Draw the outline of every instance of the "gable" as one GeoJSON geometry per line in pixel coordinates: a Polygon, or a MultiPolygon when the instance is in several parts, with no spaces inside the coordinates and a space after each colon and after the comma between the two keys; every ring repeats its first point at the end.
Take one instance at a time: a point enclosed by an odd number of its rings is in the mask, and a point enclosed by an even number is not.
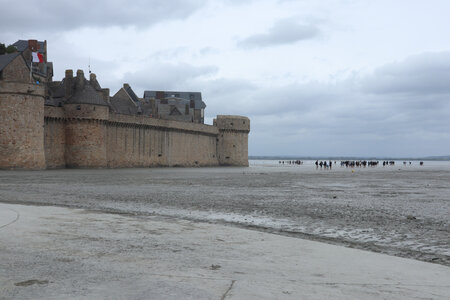
{"type": "Polygon", "coordinates": [[[30,70],[25,61],[22,55],[14,53],[15,57],[11,59],[8,63],[3,66],[2,73],[2,79],[6,81],[30,82],[30,70]]]}
{"type": "Polygon", "coordinates": [[[169,115],[182,115],[182,113],[176,108],[178,107],[173,106],[170,111],[169,115]]]}

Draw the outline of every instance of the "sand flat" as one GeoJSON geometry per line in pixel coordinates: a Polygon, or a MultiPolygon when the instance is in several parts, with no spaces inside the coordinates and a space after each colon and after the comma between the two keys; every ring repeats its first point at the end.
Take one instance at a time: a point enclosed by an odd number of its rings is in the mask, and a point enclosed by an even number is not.
{"type": "Polygon", "coordinates": [[[0,229],[0,299],[58,299],[65,298],[88,299],[309,299],[424,299],[448,299],[450,295],[450,268],[444,266],[316,242],[217,224],[210,224],[157,216],[132,216],[58,207],[0,204],[0,210],[14,219],[19,212],[19,220],[0,229]]]}

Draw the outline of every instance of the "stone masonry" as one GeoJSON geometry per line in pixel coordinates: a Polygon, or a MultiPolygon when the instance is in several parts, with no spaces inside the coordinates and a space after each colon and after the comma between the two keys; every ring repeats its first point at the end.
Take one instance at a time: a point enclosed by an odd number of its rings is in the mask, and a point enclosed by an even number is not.
{"type": "Polygon", "coordinates": [[[30,76],[26,53],[21,53],[12,57],[4,57],[3,61],[12,60],[0,66],[0,169],[88,168],[152,167],[157,166],[248,166],[248,134],[250,130],[250,121],[247,117],[218,115],[213,125],[161,119],[142,115],[121,114],[113,111],[109,101],[109,89],[101,89],[93,73],[88,81],[81,70],[77,70],[77,76],[73,77],[71,70],[66,71],[66,78],[61,82],[53,82],[48,75],[50,82],[42,82],[43,77],[30,76]]]}

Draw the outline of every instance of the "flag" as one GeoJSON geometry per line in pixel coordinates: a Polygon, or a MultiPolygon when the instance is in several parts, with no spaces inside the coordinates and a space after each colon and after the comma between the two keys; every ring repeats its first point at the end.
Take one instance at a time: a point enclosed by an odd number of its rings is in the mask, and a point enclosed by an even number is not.
{"type": "Polygon", "coordinates": [[[41,53],[37,52],[32,52],[32,62],[35,62],[40,63],[44,62],[43,55],[41,53]]]}

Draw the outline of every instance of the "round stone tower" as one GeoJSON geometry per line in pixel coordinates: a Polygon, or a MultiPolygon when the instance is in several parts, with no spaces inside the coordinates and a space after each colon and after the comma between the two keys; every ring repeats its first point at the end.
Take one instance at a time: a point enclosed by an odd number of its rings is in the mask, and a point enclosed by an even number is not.
{"type": "Polygon", "coordinates": [[[66,119],[65,128],[65,138],[66,143],[65,154],[66,166],[70,168],[106,168],[107,164],[106,141],[107,141],[106,122],[109,116],[109,108],[99,92],[84,78],[84,74],[82,70],[78,70],[76,78],[73,79],[71,69],[66,72],[66,94],[68,99],[64,107],[66,119]]]}
{"type": "Polygon", "coordinates": [[[44,141],[44,110],[45,88],[37,84],[0,80],[0,169],[45,169],[44,141]]]}
{"type": "Polygon", "coordinates": [[[214,126],[217,126],[219,133],[217,143],[217,154],[220,165],[239,166],[248,166],[248,135],[250,131],[250,122],[249,118],[241,116],[218,115],[216,119],[214,119],[214,126]]]}

